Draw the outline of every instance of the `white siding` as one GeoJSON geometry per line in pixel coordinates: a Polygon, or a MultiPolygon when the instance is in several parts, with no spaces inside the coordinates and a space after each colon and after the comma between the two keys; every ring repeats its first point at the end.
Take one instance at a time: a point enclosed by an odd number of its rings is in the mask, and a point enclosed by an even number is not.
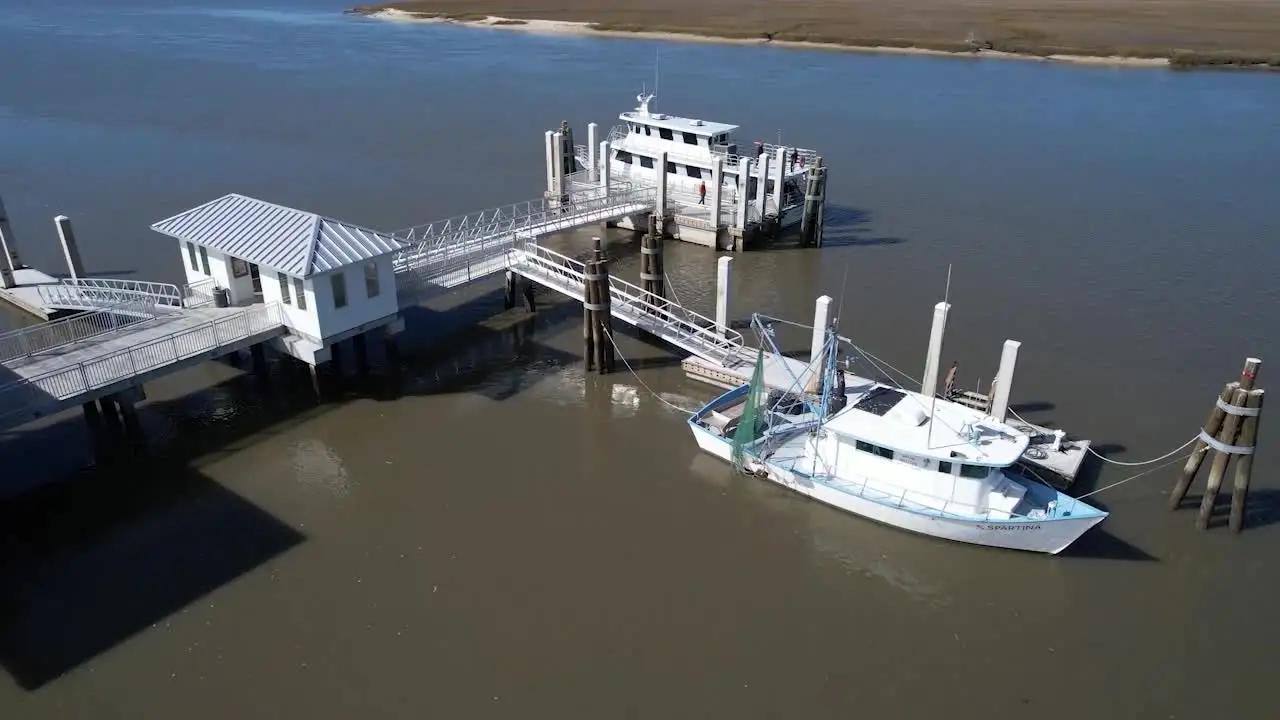
{"type": "Polygon", "coordinates": [[[399,310],[395,287],[392,259],[390,255],[373,260],[378,269],[380,292],[375,298],[367,299],[363,264],[355,265],[340,271],[345,274],[347,305],[342,308],[334,308],[331,279],[333,272],[315,276],[307,281],[309,291],[308,306],[319,314],[320,339],[327,338],[372,321],[396,314],[399,310]]]}

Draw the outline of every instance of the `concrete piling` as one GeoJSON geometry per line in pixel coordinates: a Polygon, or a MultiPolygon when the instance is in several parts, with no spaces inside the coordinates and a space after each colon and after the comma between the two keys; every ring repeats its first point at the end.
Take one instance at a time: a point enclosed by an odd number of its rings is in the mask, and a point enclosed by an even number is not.
{"type": "Polygon", "coordinates": [[[732,257],[722,256],[717,261],[717,284],[715,318],[717,336],[722,339],[726,338],[728,327],[729,287],[731,271],[732,257]]]}
{"type": "Polygon", "coordinates": [[[71,278],[77,280],[85,276],[82,259],[78,247],[77,241],[72,227],[70,218],[64,215],[55,216],[54,221],[71,278]]]}
{"type": "Polygon", "coordinates": [[[0,252],[4,253],[0,261],[0,266],[11,272],[23,267],[16,242],[2,197],[0,197],[0,252]]]}

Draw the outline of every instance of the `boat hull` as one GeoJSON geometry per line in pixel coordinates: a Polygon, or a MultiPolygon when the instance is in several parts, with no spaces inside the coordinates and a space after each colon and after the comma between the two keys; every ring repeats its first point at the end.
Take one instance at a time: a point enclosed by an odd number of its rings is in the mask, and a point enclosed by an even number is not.
{"type": "MultiPolygon", "coordinates": [[[[1105,518],[1106,514],[1039,520],[981,520],[931,515],[845,491],[823,481],[767,462],[752,461],[748,468],[761,478],[849,513],[912,532],[964,543],[1041,553],[1057,554],[1105,518]]],[[[700,449],[726,462],[731,462],[732,446],[728,439],[716,436],[695,425],[690,425],[700,449]]]]}

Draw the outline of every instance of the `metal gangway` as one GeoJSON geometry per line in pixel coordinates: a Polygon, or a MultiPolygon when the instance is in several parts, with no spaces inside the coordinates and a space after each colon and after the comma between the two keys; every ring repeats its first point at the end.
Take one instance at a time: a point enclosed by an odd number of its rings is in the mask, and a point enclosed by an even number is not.
{"type": "MultiPolygon", "coordinates": [[[[717,327],[711,319],[669,301],[654,302],[642,288],[610,275],[609,279],[610,307],[612,316],[705,360],[729,368],[753,364],[755,353],[748,349],[740,332],[727,327],[717,327]]],[[[532,281],[576,300],[583,300],[585,263],[539,245],[536,241],[525,241],[507,251],[507,267],[532,281]]]]}
{"type": "Polygon", "coordinates": [[[284,315],[277,303],[218,309],[202,289],[191,286],[181,289],[171,284],[83,277],[39,287],[40,298],[45,307],[79,312],[72,316],[0,334],[0,429],[14,426],[147,382],[173,371],[286,332],[284,315]]]}
{"type": "Polygon", "coordinates": [[[544,198],[482,211],[396,231],[391,235],[410,245],[392,258],[401,305],[414,304],[508,268],[508,251],[538,237],[597,223],[650,212],[655,208],[655,187],[630,183],[618,183],[608,186],[574,187],[562,198],[544,198]]]}

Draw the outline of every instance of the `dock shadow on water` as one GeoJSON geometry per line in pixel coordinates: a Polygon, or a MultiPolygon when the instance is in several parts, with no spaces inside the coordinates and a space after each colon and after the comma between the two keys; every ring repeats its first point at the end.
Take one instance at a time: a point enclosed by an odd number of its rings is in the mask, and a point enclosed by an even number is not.
{"type": "MultiPolygon", "coordinates": [[[[251,412],[238,413],[235,422],[208,424],[178,431],[155,451],[134,457],[117,454],[59,480],[0,503],[0,664],[21,688],[35,691],[169,617],[208,594],[290,550],[306,539],[302,533],[205,475],[191,460],[256,441],[308,416],[285,398],[270,395],[251,412]]],[[[35,437],[12,437],[5,445],[85,443],[82,423],[77,412],[68,419],[30,431],[35,437]]],[[[189,413],[191,397],[151,403],[144,412],[144,423],[157,414],[198,424],[189,413]]],[[[260,395],[260,384],[243,375],[206,390],[246,397],[260,395]]],[[[24,461],[37,470],[43,454],[7,458],[9,471],[22,474],[24,461]]]]}
{"type": "Polygon", "coordinates": [[[900,237],[878,235],[873,232],[871,215],[868,211],[847,206],[828,204],[824,215],[822,243],[824,247],[847,247],[893,245],[904,243],[905,239],[900,237]]]}

